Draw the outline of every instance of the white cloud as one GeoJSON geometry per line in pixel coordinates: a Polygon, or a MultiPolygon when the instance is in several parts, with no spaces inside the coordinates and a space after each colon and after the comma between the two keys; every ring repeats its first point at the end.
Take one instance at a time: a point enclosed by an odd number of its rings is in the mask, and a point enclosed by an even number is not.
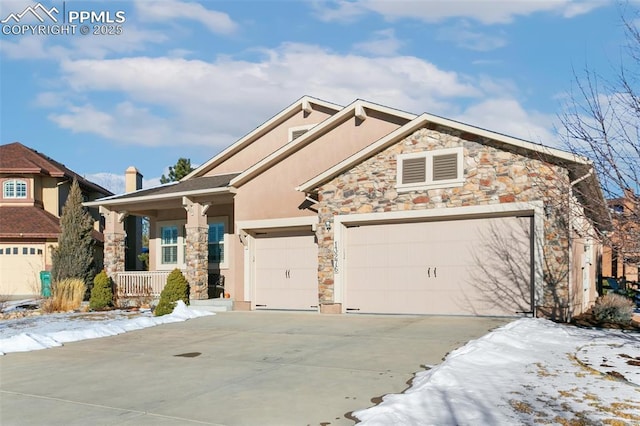
{"type": "Polygon", "coordinates": [[[486,100],[470,106],[458,115],[455,119],[475,126],[545,145],[558,147],[560,143],[557,136],[551,130],[557,116],[533,111],[526,111],[516,99],[504,97],[486,100]]]}
{"type": "Polygon", "coordinates": [[[505,46],[508,42],[505,34],[497,35],[491,35],[481,32],[472,30],[470,24],[466,21],[464,21],[452,26],[444,26],[438,30],[437,37],[439,40],[450,41],[461,47],[476,51],[488,51],[497,49],[505,46]]]}
{"type": "Polygon", "coordinates": [[[72,90],[69,95],[82,94],[89,99],[99,93],[101,105],[105,105],[107,93],[115,92],[129,101],[100,109],[93,103],[49,116],[59,125],[77,132],[92,132],[114,140],[146,145],[199,144],[223,146],[232,142],[302,95],[307,94],[344,104],[362,98],[410,111],[421,112],[426,110],[444,114],[451,111],[453,102],[460,98],[478,98],[484,93],[464,76],[440,69],[425,60],[409,56],[374,58],[356,55],[341,55],[316,46],[296,44],[285,44],[276,49],[264,49],[262,62],[251,62],[222,57],[211,63],[177,58],[149,58],[143,57],[108,60],[88,60],[66,61],[61,64],[62,80],[72,90]]]}
{"type": "Polygon", "coordinates": [[[80,37],[67,36],[56,38],[52,36],[16,36],[13,40],[6,36],[0,42],[0,53],[11,59],[29,60],[46,59],[61,61],[76,58],[97,58],[101,59],[116,54],[130,54],[144,50],[150,43],[159,44],[168,40],[168,36],[159,31],[141,30],[131,25],[127,25],[122,34],[117,36],[102,36],[80,37]]]}
{"type": "Polygon", "coordinates": [[[317,2],[313,4],[319,19],[326,21],[350,21],[366,13],[377,13],[389,20],[395,20],[403,18],[417,19],[429,22],[438,22],[451,18],[468,18],[486,24],[501,24],[510,23],[518,16],[526,16],[534,13],[543,12],[555,13],[567,18],[590,12],[596,8],[606,5],[605,1],[592,0],[578,3],[571,0],[484,0],[428,1],[404,0],[395,1],[383,0],[339,0],[331,2],[317,2]]]}
{"type": "Polygon", "coordinates": [[[67,114],[60,114],[52,113],[47,117],[62,128],[70,129],[73,133],[90,133],[97,134],[106,138],[111,138],[114,134],[113,132],[116,127],[116,123],[113,117],[106,113],[96,110],[92,105],[85,105],[81,106],[70,106],[67,114]]]}
{"type": "Polygon", "coordinates": [[[397,53],[403,43],[395,37],[395,33],[393,29],[387,29],[374,32],[372,40],[367,41],[354,44],[354,51],[368,53],[378,56],[391,56],[397,53]]]}
{"type": "Polygon", "coordinates": [[[163,0],[161,1],[140,1],[136,2],[137,12],[143,21],[170,22],[174,22],[179,19],[186,19],[196,21],[201,23],[213,33],[226,34],[230,34],[236,31],[239,26],[225,13],[208,9],[199,3],[186,2],[175,0],[163,0]]]}

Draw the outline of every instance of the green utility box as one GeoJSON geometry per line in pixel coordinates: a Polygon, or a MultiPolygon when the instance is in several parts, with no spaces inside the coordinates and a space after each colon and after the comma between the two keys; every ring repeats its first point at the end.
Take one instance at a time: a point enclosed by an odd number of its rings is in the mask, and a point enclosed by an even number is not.
{"type": "Polygon", "coordinates": [[[51,272],[47,271],[41,271],[40,273],[41,289],[41,295],[44,297],[50,297],[51,295],[51,272]]]}

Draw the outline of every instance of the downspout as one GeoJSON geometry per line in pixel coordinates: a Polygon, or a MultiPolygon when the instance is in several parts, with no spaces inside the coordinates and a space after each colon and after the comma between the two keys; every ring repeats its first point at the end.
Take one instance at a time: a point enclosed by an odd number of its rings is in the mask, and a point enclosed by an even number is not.
{"type": "Polygon", "coordinates": [[[572,229],[573,231],[572,222],[572,195],[574,186],[593,175],[594,171],[593,167],[591,167],[588,173],[579,178],[576,179],[570,183],[568,194],[568,234],[569,263],[568,268],[568,300],[569,304],[568,317],[568,322],[570,322],[572,318],[572,310],[573,308],[571,294],[573,273],[572,275],[573,263],[573,247],[572,229]]]}

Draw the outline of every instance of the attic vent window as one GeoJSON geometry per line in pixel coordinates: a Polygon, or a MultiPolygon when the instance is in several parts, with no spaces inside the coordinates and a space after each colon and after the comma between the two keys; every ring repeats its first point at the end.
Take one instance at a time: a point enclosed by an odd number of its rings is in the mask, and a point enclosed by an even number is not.
{"type": "Polygon", "coordinates": [[[426,157],[420,157],[418,158],[409,158],[404,160],[402,166],[402,183],[405,184],[420,183],[424,183],[426,179],[426,157]]]}
{"type": "Polygon", "coordinates": [[[305,130],[300,130],[292,131],[292,136],[291,140],[294,140],[301,136],[309,130],[303,129],[305,130]]]}
{"type": "Polygon", "coordinates": [[[298,138],[307,132],[313,127],[316,125],[314,124],[310,124],[312,125],[296,126],[298,127],[289,128],[289,137],[288,141],[290,142],[298,138]]]}
{"type": "Polygon", "coordinates": [[[398,155],[397,160],[397,189],[403,191],[461,186],[464,182],[463,171],[463,147],[398,155]]]}

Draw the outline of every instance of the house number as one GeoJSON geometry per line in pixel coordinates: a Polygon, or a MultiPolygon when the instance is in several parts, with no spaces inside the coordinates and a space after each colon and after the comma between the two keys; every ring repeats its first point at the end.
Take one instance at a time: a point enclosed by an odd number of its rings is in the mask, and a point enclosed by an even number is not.
{"type": "Polygon", "coordinates": [[[337,242],[334,242],[334,251],[333,255],[334,255],[333,265],[334,269],[334,273],[338,273],[339,271],[339,264],[338,246],[337,242]]]}

